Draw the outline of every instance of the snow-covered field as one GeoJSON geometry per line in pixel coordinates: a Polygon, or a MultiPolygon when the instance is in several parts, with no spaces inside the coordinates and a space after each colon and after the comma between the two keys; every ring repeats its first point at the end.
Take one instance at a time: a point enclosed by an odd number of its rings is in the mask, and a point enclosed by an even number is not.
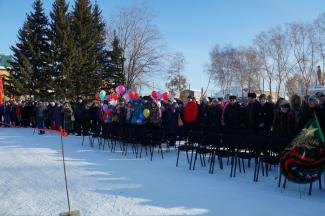
{"type": "MultiPolygon", "coordinates": [[[[325,211],[325,190],[318,190],[318,183],[314,184],[312,196],[308,196],[308,186],[289,183],[285,190],[277,188],[277,170],[273,169],[268,177],[260,177],[258,182],[253,182],[253,167],[247,168],[246,173],[238,173],[236,178],[229,178],[230,168],[226,166],[224,170],[220,170],[217,163],[214,175],[208,174],[208,167],[201,167],[200,162],[197,162],[196,170],[189,171],[185,155],[181,155],[179,167],[175,167],[176,157],[176,149],[164,154],[164,160],[155,152],[152,163],[147,156],[137,160],[130,152],[127,156],[122,156],[120,152],[112,153],[87,146],[81,146],[82,137],[70,136],[64,139],[67,164],[67,171],[72,209],[81,211],[81,215],[99,216],[124,215],[243,215],[251,216],[286,215],[300,216],[323,215],[325,211]]],[[[60,141],[60,136],[53,134],[33,135],[33,129],[22,129],[0,128],[0,216],[13,215],[57,215],[67,209],[60,141]]]]}

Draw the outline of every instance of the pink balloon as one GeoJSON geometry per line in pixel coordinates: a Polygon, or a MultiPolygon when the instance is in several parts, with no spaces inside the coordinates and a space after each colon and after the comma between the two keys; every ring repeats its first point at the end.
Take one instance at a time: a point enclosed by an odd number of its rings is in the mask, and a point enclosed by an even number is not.
{"type": "Polygon", "coordinates": [[[117,86],[116,90],[120,95],[121,93],[121,95],[125,93],[125,87],[123,85],[119,85],[120,86],[117,86]]]}

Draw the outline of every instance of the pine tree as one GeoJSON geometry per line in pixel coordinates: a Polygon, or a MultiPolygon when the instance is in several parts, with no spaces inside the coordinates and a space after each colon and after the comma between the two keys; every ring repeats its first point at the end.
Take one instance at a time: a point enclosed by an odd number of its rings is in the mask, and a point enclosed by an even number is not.
{"type": "Polygon", "coordinates": [[[105,26],[103,22],[102,23],[101,13],[98,6],[95,6],[93,11],[89,0],[76,0],[74,10],[72,16],[72,26],[73,34],[77,49],[77,59],[78,65],[76,65],[73,76],[74,76],[74,85],[76,90],[76,94],[90,95],[93,96],[97,92],[99,87],[101,83],[101,74],[103,69],[103,65],[104,51],[103,52],[104,42],[105,26]]]}
{"type": "Polygon", "coordinates": [[[13,61],[12,63],[14,70],[12,82],[17,85],[16,89],[17,93],[34,95],[43,99],[51,97],[50,91],[53,87],[51,86],[52,82],[51,82],[53,75],[51,68],[51,56],[50,54],[48,20],[45,14],[41,0],[35,0],[33,7],[33,11],[28,15],[23,27],[20,29],[18,37],[19,41],[15,47],[11,47],[13,54],[13,61]]]}
{"type": "Polygon", "coordinates": [[[111,79],[114,83],[116,85],[125,85],[125,75],[123,72],[123,51],[121,47],[120,46],[119,40],[117,36],[114,31],[114,38],[111,45],[112,47],[112,51],[110,51],[110,57],[109,70],[109,74],[107,74],[107,77],[111,77],[111,79]]]}
{"type": "Polygon", "coordinates": [[[11,49],[13,52],[11,64],[13,68],[10,79],[7,81],[8,85],[6,89],[8,94],[18,95],[29,94],[33,94],[30,90],[31,82],[32,67],[30,62],[31,58],[30,52],[28,52],[29,48],[28,43],[29,45],[29,38],[31,33],[30,24],[30,19],[28,15],[22,27],[18,32],[18,41],[15,46],[12,46],[11,49]]]}
{"type": "Polygon", "coordinates": [[[53,4],[52,12],[50,13],[51,21],[50,28],[51,26],[51,32],[50,36],[51,44],[51,50],[53,54],[54,61],[53,68],[55,76],[55,87],[54,91],[57,98],[68,98],[72,99],[75,95],[73,83],[72,81],[73,77],[73,71],[76,64],[76,48],[74,40],[72,36],[71,25],[71,20],[68,13],[68,5],[65,0],[56,0],[53,4]]]}
{"type": "Polygon", "coordinates": [[[96,55],[96,61],[95,63],[97,74],[100,78],[103,76],[104,71],[105,67],[105,63],[106,63],[108,59],[107,60],[106,39],[106,26],[101,14],[102,13],[96,1],[92,14],[93,22],[93,39],[95,43],[94,52],[95,57],[96,55]]]}

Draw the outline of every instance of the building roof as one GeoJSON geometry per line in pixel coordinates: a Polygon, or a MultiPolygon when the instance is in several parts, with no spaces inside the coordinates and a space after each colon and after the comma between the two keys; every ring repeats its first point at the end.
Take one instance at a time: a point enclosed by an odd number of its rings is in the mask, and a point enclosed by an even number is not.
{"type": "Polygon", "coordinates": [[[11,57],[10,55],[6,55],[0,54],[0,68],[11,68],[11,66],[9,62],[11,61],[11,57]]]}

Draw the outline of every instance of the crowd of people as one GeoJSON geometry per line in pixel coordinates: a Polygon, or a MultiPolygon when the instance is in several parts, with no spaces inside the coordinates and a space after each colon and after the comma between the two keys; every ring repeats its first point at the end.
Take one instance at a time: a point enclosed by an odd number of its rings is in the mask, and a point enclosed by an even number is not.
{"type": "MultiPolygon", "coordinates": [[[[264,94],[258,96],[254,93],[249,93],[247,98],[240,99],[233,95],[223,98],[204,98],[198,102],[193,96],[189,96],[186,102],[177,99],[163,100],[156,100],[150,96],[146,96],[126,101],[122,97],[118,100],[106,101],[95,100],[87,104],[82,97],[78,97],[76,102],[46,102],[26,101],[22,102],[10,101],[6,101],[5,104],[0,104],[0,120],[8,125],[2,125],[6,127],[11,124],[16,126],[59,129],[63,129],[69,133],[80,135],[86,131],[91,131],[95,133],[100,133],[103,128],[110,124],[135,125],[146,125],[150,127],[163,128],[166,133],[177,135],[181,129],[187,131],[192,129],[197,126],[200,126],[201,130],[219,130],[236,133],[243,129],[259,134],[272,131],[279,136],[293,137],[315,114],[318,118],[323,132],[325,131],[325,93],[320,93],[302,98],[297,95],[293,95],[288,102],[283,98],[279,98],[275,104],[271,97],[264,94]]],[[[45,133],[40,130],[40,134],[45,133]]]]}

